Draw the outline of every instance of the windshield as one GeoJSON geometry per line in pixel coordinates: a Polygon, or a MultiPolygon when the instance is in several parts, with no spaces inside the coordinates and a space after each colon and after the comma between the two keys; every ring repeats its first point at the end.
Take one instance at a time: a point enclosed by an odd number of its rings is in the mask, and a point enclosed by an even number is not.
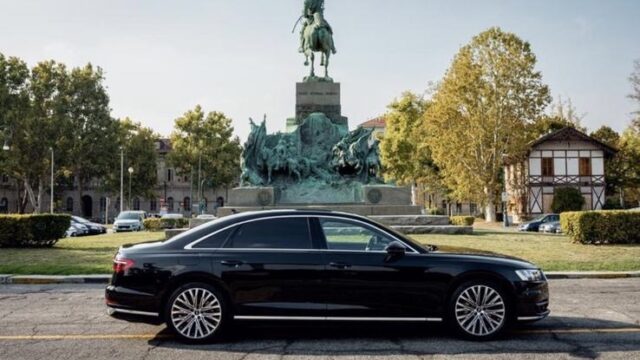
{"type": "Polygon", "coordinates": [[[119,220],[138,220],[140,219],[140,215],[136,213],[128,212],[124,212],[120,214],[119,214],[117,218],[119,220]]]}

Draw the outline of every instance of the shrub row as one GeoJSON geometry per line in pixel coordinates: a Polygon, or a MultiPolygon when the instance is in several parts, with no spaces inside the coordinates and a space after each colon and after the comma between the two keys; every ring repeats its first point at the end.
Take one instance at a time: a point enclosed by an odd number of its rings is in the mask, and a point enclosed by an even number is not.
{"type": "Polygon", "coordinates": [[[149,218],[144,220],[144,226],[145,230],[152,231],[162,231],[166,229],[184,228],[188,227],[189,223],[189,219],[184,218],[178,219],[169,219],[153,218],[149,218]]]}
{"type": "Polygon", "coordinates": [[[471,216],[451,216],[449,219],[450,224],[453,225],[466,226],[470,226],[474,225],[475,217],[471,216]]]}
{"type": "Polygon", "coordinates": [[[60,238],[64,237],[66,230],[70,227],[71,217],[65,214],[34,214],[30,215],[0,215],[0,247],[52,247],[60,238]]]}
{"type": "Polygon", "coordinates": [[[640,211],[618,211],[620,210],[608,211],[603,211],[564,212],[560,216],[561,227],[564,233],[571,237],[574,242],[578,242],[584,244],[621,244],[640,243],[640,211]]]}
{"type": "Polygon", "coordinates": [[[427,208],[426,210],[426,214],[429,215],[445,215],[445,210],[441,208],[427,208]]]}

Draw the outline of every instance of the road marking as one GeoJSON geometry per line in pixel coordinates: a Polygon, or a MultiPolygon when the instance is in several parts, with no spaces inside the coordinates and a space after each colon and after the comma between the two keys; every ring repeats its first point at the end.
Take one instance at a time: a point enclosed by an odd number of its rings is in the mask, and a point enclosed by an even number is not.
{"type": "MultiPolygon", "coordinates": [[[[0,335],[0,341],[45,340],[141,340],[162,339],[173,338],[173,336],[168,334],[81,334],[59,335],[51,334],[53,335],[0,335]]],[[[582,329],[533,329],[516,331],[513,333],[528,335],[551,334],[570,334],[593,333],[636,333],[640,332],[640,327],[629,327],[627,328],[604,328],[582,329]]]]}

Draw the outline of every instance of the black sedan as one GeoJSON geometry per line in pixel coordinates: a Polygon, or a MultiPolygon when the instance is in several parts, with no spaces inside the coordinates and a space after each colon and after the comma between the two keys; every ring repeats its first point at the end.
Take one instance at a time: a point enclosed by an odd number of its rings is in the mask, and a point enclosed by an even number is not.
{"type": "Polygon", "coordinates": [[[560,220],[560,214],[543,214],[532,220],[528,222],[521,224],[518,229],[520,231],[524,231],[535,232],[539,231],[540,226],[547,223],[556,222],[560,220]]]}
{"type": "Polygon", "coordinates": [[[548,287],[545,276],[539,268],[526,261],[494,255],[482,255],[462,252],[448,253],[429,246],[424,247],[399,233],[363,217],[344,213],[315,211],[273,210],[232,215],[205,224],[166,241],[121,247],[114,259],[114,273],[106,291],[106,302],[110,314],[120,318],[146,316],[153,321],[163,320],[178,337],[188,342],[202,342],[217,339],[231,321],[250,320],[444,322],[462,337],[482,340],[495,338],[517,320],[532,321],[548,316],[548,287]]]}
{"type": "Polygon", "coordinates": [[[106,227],[100,224],[92,222],[88,220],[78,216],[71,216],[71,221],[75,224],[79,224],[85,226],[88,230],[88,234],[90,235],[105,234],[107,231],[106,227]]]}

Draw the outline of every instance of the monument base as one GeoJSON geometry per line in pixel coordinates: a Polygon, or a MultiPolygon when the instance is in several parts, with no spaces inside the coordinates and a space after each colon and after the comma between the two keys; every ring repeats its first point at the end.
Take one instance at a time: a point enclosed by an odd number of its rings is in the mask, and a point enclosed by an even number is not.
{"type": "Polygon", "coordinates": [[[245,206],[254,207],[271,206],[275,205],[275,193],[273,187],[239,187],[231,190],[229,194],[228,204],[234,206],[247,207],[245,206]]]}

